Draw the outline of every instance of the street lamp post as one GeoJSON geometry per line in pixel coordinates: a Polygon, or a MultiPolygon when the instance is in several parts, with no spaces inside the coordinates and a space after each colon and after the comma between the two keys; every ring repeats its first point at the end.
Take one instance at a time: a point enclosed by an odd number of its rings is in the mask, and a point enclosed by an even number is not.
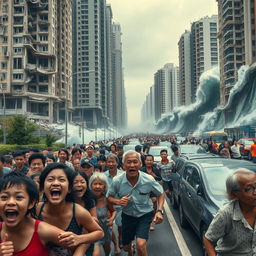
{"type": "MultiPolygon", "coordinates": [[[[67,129],[68,131],[68,92],[65,98],[65,144],[67,147],[68,134],[67,129]]],[[[81,72],[76,72],[72,74],[69,76],[68,77],[68,86],[70,82],[72,76],[79,74],[81,74],[92,73],[96,71],[94,70],[87,70],[89,71],[81,72]]],[[[82,136],[84,136],[84,131],[82,131],[82,136]]]]}
{"type": "Polygon", "coordinates": [[[3,143],[6,144],[6,100],[4,90],[5,88],[2,87],[3,97],[3,118],[4,116],[3,121],[3,143]]]}

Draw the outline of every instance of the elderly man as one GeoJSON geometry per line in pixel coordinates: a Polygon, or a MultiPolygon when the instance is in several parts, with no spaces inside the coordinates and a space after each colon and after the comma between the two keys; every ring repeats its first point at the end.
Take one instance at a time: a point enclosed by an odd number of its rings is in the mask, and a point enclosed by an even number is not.
{"type": "Polygon", "coordinates": [[[134,151],[127,151],[123,157],[123,167],[125,171],[124,173],[119,175],[114,178],[107,195],[109,202],[118,205],[122,206],[122,235],[123,247],[125,251],[128,251],[128,256],[133,256],[132,247],[132,242],[136,236],[137,251],[139,256],[147,256],[146,242],[148,238],[149,230],[153,214],[153,204],[150,198],[151,191],[157,196],[158,202],[158,209],[155,214],[154,221],[157,225],[163,221],[163,210],[164,196],[162,187],[153,177],[143,172],[139,171],[142,165],[141,161],[141,157],[139,153],[134,151]],[[117,195],[119,199],[115,198],[117,195]]]}
{"type": "Polygon", "coordinates": [[[231,201],[220,209],[210,225],[208,230],[205,235],[204,242],[206,251],[209,256],[231,256],[238,255],[243,256],[256,255],[256,222],[255,224],[256,216],[256,176],[254,172],[244,168],[240,168],[226,179],[226,189],[228,196],[231,201]]]}

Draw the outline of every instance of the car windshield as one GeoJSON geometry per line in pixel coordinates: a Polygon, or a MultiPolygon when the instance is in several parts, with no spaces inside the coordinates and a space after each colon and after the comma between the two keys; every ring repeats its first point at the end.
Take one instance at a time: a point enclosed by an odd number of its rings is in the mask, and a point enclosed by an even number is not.
{"type": "Polygon", "coordinates": [[[149,151],[149,154],[155,156],[160,156],[160,152],[162,149],[166,149],[168,151],[168,155],[172,155],[171,150],[169,148],[165,147],[151,147],[149,151]]]}
{"type": "Polygon", "coordinates": [[[180,148],[180,153],[183,154],[191,154],[206,153],[206,150],[200,146],[196,145],[181,145],[180,148]]]}
{"type": "MultiPolygon", "coordinates": [[[[243,167],[241,166],[234,165],[232,166],[227,166],[215,164],[217,166],[208,168],[204,168],[204,173],[206,180],[206,185],[210,194],[217,200],[222,200],[225,198],[226,192],[226,188],[225,183],[228,176],[232,173],[239,168],[243,167]]],[[[255,172],[256,172],[256,165],[254,168],[251,164],[247,169],[249,169],[255,172]]],[[[247,167],[245,166],[244,166],[245,169],[247,167]]]]}

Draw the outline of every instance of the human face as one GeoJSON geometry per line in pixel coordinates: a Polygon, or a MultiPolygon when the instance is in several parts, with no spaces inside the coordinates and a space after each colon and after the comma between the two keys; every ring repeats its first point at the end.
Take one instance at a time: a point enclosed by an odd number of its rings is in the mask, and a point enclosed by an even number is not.
{"type": "Polygon", "coordinates": [[[69,182],[67,177],[65,173],[62,169],[54,169],[47,175],[44,184],[44,190],[43,190],[46,196],[48,201],[53,204],[59,204],[64,201],[67,195],[70,191],[69,190],[69,182]]]}
{"type": "Polygon", "coordinates": [[[86,151],[89,157],[90,156],[91,157],[93,153],[93,149],[94,148],[90,147],[86,149],[86,151]]]}
{"type": "Polygon", "coordinates": [[[54,163],[53,159],[49,158],[46,158],[46,161],[47,165],[53,163],[54,163]]]}
{"type": "Polygon", "coordinates": [[[110,150],[112,153],[116,153],[116,149],[115,146],[112,145],[110,148],[110,150]]]}
{"type": "Polygon", "coordinates": [[[15,157],[14,161],[15,161],[17,168],[22,168],[25,163],[25,158],[22,156],[18,156],[16,157],[15,157]]]}
{"type": "Polygon", "coordinates": [[[124,150],[122,149],[118,149],[117,151],[117,155],[120,157],[122,157],[124,153],[124,150]]]}
{"type": "Polygon", "coordinates": [[[58,154],[59,160],[61,163],[65,163],[67,160],[67,156],[65,152],[64,151],[60,151],[59,156],[58,154]]]}
{"type": "Polygon", "coordinates": [[[88,178],[88,180],[91,176],[94,170],[94,168],[90,166],[86,165],[85,166],[81,166],[81,171],[83,171],[86,175],[88,178]]]}
{"type": "Polygon", "coordinates": [[[42,150],[42,152],[41,153],[46,156],[48,153],[49,155],[49,151],[47,150],[42,150]]]}
{"type": "Polygon", "coordinates": [[[106,165],[106,162],[104,161],[99,160],[98,163],[99,164],[102,166],[102,170],[104,170],[106,165]]]}
{"type": "Polygon", "coordinates": [[[108,167],[110,171],[116,171],[117,169],[118,164],[115,158],[110,157],[110,158],[107,159],[107,167],[108,167]]]}
{"type": "Polygon", "coordinates": [[[236,200],[237,199],[238,199],[241,206],[250,207],[256,207],[256,175],[252,174],[248,175],[244,174],[238,174],[238,179],[240,187],[240,191],[237,193],[235,193],[236,200]]]}
{"type": "Polygon", "coordinates": [[[151,156],[147,156],[149,157],[146,157],[145,162],[146,167],[152,167],[154,162],[152,157],[151,156]]]}
{"type": "Polygon", "coordinates": [[[163,153],[160,153],[160,158],[161,156],[162,160],[166,160],[168,156],[169,155],[165,152],[161,152],[163,153]]]}
{"type": "Polygon", "coordinates": [[[74,159],[73,162],[73,166],[75,170],[79,170],[80,168],[80,160],[78,159],[74,159]]]}
{"type": "Polygon", "coordinates": [[[105,184],[102,180],[98,179],[96,179],[92,182],[91,187],[91,189],[94,194],[98,197],[102,196],[105,192],[105,184]]]}
{"type": "Polygon", "coordinates": [[[36,173],[40,173],[42,172],[44,168],[44,163],[43,165],[42,159],[38,158],[39,159],[33,159],[31,162],[30,167],[30,169],[34,175],[36,173]]]}
{"type": "Polygon", "coordinates": [[[136,154],[129,154],[131,155],[127,155],[123,164],[124,171],[125,169],[126,171],[126,175],[128,179],[131,178],[131,179],[134,178],[138,177],[138,172],[142,165],[141,162],[136,154]]]}
{"type": "Polygon", "coordinates": [[[80,161],[81,157],[81,154],[78,150],[73,156],[73,159],[79,159],[80,161]]]}
{"type": "Polygon", "coordinates": [[[74,192],[75,190],[76,195],[78,198],[82,198],[85,193],[87,188],[87,184],[85,179],[80,175],[79,174],[75,177],[73,185],[74,192]]]}
{"type": "Polygon", "coordinates": [[[7,227],[15,227],[21,223],[21,222],[29,209],[30,209],[34,206],[35,202],[29,202],[29,196],[24,186],[25,185],[14,185],[2,190],[0,193],[0,214],[7,227]]]}

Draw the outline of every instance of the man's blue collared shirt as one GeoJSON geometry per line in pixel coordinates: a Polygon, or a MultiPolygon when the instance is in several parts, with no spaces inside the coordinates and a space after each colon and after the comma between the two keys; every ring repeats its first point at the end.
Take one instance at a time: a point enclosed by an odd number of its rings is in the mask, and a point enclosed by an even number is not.
{"type": "Polygon", "coordinates": [[[130,195],[130,199],[127,206],[123,207],[122,212],[130,216],[139,217],[154,210],[152,202],[150,198],[150,193],[153,192],[156,196],[160,196],[163,192],[162,186],[157,182],[155,180],[152,176],[140,171],[139,172],[139,178],[137,182],[134,186],[128,181],[126,176],[126,172],[113,178],[113,181],[108,191],[107,196],[110,196],[121,199],[124,196],[130,195]]]}

